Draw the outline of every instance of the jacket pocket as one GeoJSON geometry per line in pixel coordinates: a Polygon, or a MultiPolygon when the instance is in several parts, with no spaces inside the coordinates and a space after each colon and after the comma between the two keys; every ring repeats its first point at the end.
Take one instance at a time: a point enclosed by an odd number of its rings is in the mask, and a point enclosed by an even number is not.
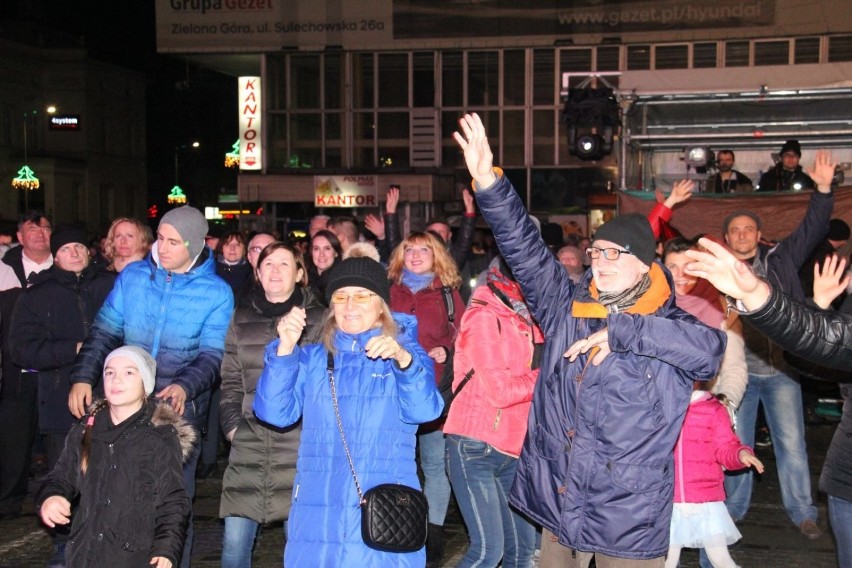
{"type": "Polygon", "coordinates": [[[556,438],[547,433],[541,425],[536,425],[533,434],[533,445],[534,453],[543,458],[549,461],[558,461],[569,449],[567,443],[556,438]]]}
{"type": "Polygon", "coordinates": [[[665,506],[671,503],[673,498],[671,489],[672,481],[666,464],[638,464],[619,462],[608,462],[607,467],[611,472],[611,479],[614,486],[628,494],[620,497],[629,497],[633,503],[631,517],[647,528],[655,526],[665,506]]]}

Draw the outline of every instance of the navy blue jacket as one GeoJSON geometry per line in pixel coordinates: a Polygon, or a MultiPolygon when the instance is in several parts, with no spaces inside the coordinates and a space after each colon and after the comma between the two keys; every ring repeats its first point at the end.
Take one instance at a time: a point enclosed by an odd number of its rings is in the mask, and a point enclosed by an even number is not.
{"type": "Polygon", "coordinates": [[[630,311],[610,314],[594,298],[590,270],[575,287],[565,270],[544,243],[507,178],[500,176],[493,187],[475,193],[482,213],[491,226],[501,252],[522,287],[527,302],[544,332],[545,342],[541,374],[534,393],[527,432],[510,501],[513,506],[558,536],[560,543],[573,549],[625,558],[642,559],[662,557],[668,549],[674,478],[673,452],[695,380],[711,380],[715,375],[726,344],[724,333],[710,328],[675,306],[670,274],[656,262],[651,269],[652,286],[630,311]],[[600,366],[592,366],[590,355],[581,355],[572,363],[562,354],[575,342],[607,327],[610,353],[600,366]]]}

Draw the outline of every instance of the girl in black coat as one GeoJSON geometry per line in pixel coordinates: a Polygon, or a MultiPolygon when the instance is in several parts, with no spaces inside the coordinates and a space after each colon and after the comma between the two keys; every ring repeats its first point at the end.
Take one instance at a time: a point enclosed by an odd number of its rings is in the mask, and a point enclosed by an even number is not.
{"type": "Polygon", "coordinates": [[[50,528],[72,522],[71,501],[80,496],[79,505],[74,509],[71,536],[65,552],[67,568],[153,566],[160,568],[170,568],[179,562],[185,536],[186,522],[191,506],[183,486],[182,464],[191,450],[195,433],[168,404],[147,400],[155,385],[156,361],[140,347],[125,346],[115,350],[106,357],[103,379],[106,400],[95,403],[68,435],[65,450],[35,500],[41,517],[50,528]]]}

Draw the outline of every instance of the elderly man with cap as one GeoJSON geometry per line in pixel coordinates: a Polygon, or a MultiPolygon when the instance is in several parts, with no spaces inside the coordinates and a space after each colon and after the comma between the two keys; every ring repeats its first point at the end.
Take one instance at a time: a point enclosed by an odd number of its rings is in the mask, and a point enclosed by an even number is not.
{"type": "Polygon", "coordinates": [[[780,159],[776,165],[761,176],[756,191],[783,191],[809,189],[814,189],[816,185],[811,177],[804,172],[799,162],[802,155],[801,147],[798,140],[786,140],[779,153],[780,159]]]}
{"type": "Polygon", "coordinates": [[[479,116],[465,115],[455,136],[464,153],[482,214],[491,226],[501,252],[512,270],[545,337],[540,377],[534,392],[527,433],[509,503],[545,528],[540,566],[587,567],[594,556],[597,567],[662,567],[668,547],[674,482],[673,451],[695,381],[714,379],[726,344],[723,332],[707,327],[675,305],[671,276],[655,259],[655,243],[649,222],[641,215],[621,215],[600,227],[587,251],[593,262],[590,270],[577,285],[542,241],[509,181],[492,165],[493,157],[479,116]]]}
{"type": "MultiPolygon", "coordinates": [[[[217,377],[224,352],[225,336],[233,308],[233,295],[228,285],[216,275],[214,254],[204,243],[209,226],[201,212],[189,205],[171,210],[163,217],[157,230],[157,238],[145,262],[133,263],[120,273],[113,290],[98,313],[89,335],[84,342],[71,374],[72,389],[69,398],[69,408],[75,416],[81,417],[92,396],[92,388],[98,386],[105,356],[123,344],[139,346],[152,354],[157,362],[155,397],[169,401],[175,410],[194,428],[201,430],[206,418],[211,389],[217,377]]],[[[184,475],[188,496],[194,496],[198,452],[194,451],[184,465],[184,475]]],[[[181,566],[188,566],[192,540],[191,520],[181,566]]]]}

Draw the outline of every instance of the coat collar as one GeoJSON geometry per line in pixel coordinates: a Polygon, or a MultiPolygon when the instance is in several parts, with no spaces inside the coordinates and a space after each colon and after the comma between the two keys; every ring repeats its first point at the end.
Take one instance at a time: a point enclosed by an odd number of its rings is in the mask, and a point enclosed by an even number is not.
{"type": "MultiPolygon", "coordinates": [[[[649,315],[654,313],[670,301],[672,295],[671,286],[665,273],[659,264],[654,262],[649,272],[651,280],[651,286],[626,313],[642,315],[649,315]]],[[[591,278],[589,270],[589,294],[591,298],[587,301],[575,300],[572,305],[572,316],[582,318],[606,318],[608,314],[607,309],[597,301],[599,294],[594,282],[591,278]]]]}

